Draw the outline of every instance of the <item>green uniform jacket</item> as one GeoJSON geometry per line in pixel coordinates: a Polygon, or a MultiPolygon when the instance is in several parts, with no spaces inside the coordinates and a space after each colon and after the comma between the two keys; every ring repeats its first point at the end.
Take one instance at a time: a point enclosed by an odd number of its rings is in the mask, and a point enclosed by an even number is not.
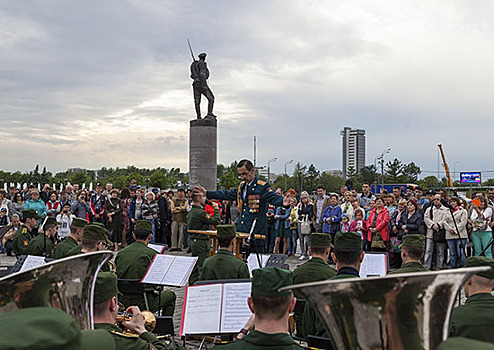
{"type": "MultiPolygon", "coordinates": [[[[218,209],[216,209],[213,217],[210,216],[204,209],[197,205],[192,205],[192,207],[186,218],[187,224],[189,230],[200,230],[204,231],[208,230],[210,225],[218,225],[220,222],[220,214],[218,209]]],[[[209,240],[209,236],[204,234],[198,234],[190,233],[190,238],[206,240],[209,240]]]]}
{"type": "Polygon", "coordinates": [[[158,350],[165,350],[168,348],[163,343],[159,341],[153,333],[146,332],[137,337],[122,335],[123,330],[114,325],[105,323],[97,323],[93,325],[95,329],[107,330],[113,337],[115,341],[116,349],[121,350],[125,350],[129,349],[136,350],[147,350],[151,349],[151,344],[158,350]]]}
{"type": "Polygon", "coordinates": [[[469,297],[464,305],[453,309],[450,325],[450,337],[464,337],[494,343],[494,296],[487,293],[479,293],[469,297]]]}
{"type": "Polygon", "coordinates": [[[22,224],[12,239],[13,245],[13,250],[15,255],[18,256],[25,255],[29,241],[33,238],[31,232],[28,227],[22,224]]]}
{"type": "Polygon", "coordinates": [[[198,280],[209,280],[232,279],[237,279],[250,278],[250,274],[246,263],[242,260],[234,256],[233,253],[226,249],[222,248],[213,256],[206,259],[203,264],[201,274],[198,280]]]}
{"type": "MultiPolygon", "coordinates": [[[[309,335],[313,335],[321,337],[329,338],[330,336],[327,331],[322,321],[316,313],[310,303],[306,303],[303,316],[302,336],[306,338],[309,335]]],[[[341,274],[333,276],[328,280],[334,280],[354,278],[359,277],[352,274],[341,273],[341,274]]]]}
{"type": "Polygon", "coordinates": [[[283,206],[283,197],[275,193],[268,183],[256,178],[249,184],[243,182],[235,189],[224,191],[207,191],[207,198],[234,201],[236,201],[240,211],[237,221],[236,231],[239,232],[249,233],[254,219],[258,218],[254,232],[256,234],[267,234],[267,218],[266,216],[268,204],[276,206],[283,206]],[[243,197],[246,185],[246,198],[243,197]]]}
{"type": "Polygon", "coordinates": [[[39,256],[43,256],[51,258],[53,257],[54,246],[50,238],[43,233],[41,233],[30,241],[26,250],[26,254],[30,255],[39,256]]]}
{"type": "Polygon", "coordinates": [[[277,350],[304,349],[295,343],[288,333],[267,334],[256,330],[253,330],[248,334],[240,340],[237,340],[236,342],[223,345],[218,345],[214,347],[220,349],[254,350],[258,349],[259,350],[264,349],[277,350]]]}
{"type": "Polygon", "coordinates": [[[405,263],[401,268],[388,272],[388,275],[401,273],[420,272],[429,271],[419,262],[407,262],[409,263],[405,263]]]}
{"type": "MultiPolygon", "coordinates": [[[[297,267],[293,272],[293,284],[297,284],[314,282],[319,281],[330,279],[336,275],[336,270],[331,267],[321,258],[314,257],[303,264],[297,267]]],[[[294,319],[296,324],[297,334],[303,334],[303,312],[298,312],[294,314],[294,319]]],[[[299,294],[296,290],[294,293],[296,298],[303,298],[303,296],[299,294]]],[[[302,307],[305,307],[305,302],[301,302],[303,303],[302,307]]],[[[301,301],[297,301],[298,303],[301,301]]]]}
{"type": "MultiPolygon", "coordinates": [[[[143,242],[136,241],[118,252],[115,261],[117,277],[124,279],[142,279],[145,275],[157,252],[150,248],[143,242]]],[[[165,311],[166,315],[172,315],[174,311],[176,295],[172,292],[167,290],[162,292],[161,297],[161,305],[165,307],[165,311]]],[[[126,306],[137,305],[141,310],[145,309],[145,301],[142,294],[136,295],[123,295],[120,301],[126,306]]],[[[155,292],[153,287],[149,285],[145,287],[148,291],[146,294],[150,311],[155,311],[159,309],[159,305],[160,299],[159,295],[155,292]]]]}
{"type": "Polygon", "coordinates": [[[78,244],[76,240],[70,236],[68,236],[63,240],[55,247],[54,254],[54,258],[56,259],[60,259],[69,256],[69,251],[74,248],[78,246],[78,244]]]}

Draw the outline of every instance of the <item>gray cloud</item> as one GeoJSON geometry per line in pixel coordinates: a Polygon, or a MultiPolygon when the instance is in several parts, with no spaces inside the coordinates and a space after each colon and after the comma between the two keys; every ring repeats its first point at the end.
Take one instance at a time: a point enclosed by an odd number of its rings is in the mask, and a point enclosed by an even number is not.
{"type": "Polygon", "coordinates": [[[29,170],[38,162],[55,171],[76,166],[91,168],[105,166],[188,167],[188,120],[195,118],[189,75],[190,58],[185,39],[190,37],[196,54],[206,50],[211,71],[210,85],[216,96],[216,113],[219,117],[218,161],[229,164],[232,160],[252,156],[252,136],[257,135],[258,165],[273,157],[280,159],[272,165],[273,172],[282,172],[284,162],[292,159],[324,169],[340,168],[341,140],[338,132],[345,126],[367,129],[368,164],[385,148],[393,149],[389,156],[415,162],[427,171],[437,169],[437,143],[444,143],[449,163],[458,162],[456,170],[488,169],[489,149],[486,145],[491,136],[493,105],[490,90],[494,76],[491,64],[494,4],[487,2],[452,1],[422,2],[356,1],[258,1],[246,2],[216,1],[207,3],[162,1],[153,0],[89,2],[33,1],[3,2],[0,12],[0,123],[0,147],[5,153],[1,168],[8,170],[29,170]]]}

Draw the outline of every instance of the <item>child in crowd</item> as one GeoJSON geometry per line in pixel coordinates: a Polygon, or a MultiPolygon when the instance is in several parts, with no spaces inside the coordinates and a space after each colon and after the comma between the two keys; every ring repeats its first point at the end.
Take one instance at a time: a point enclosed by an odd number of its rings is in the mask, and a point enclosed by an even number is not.
{"type": "Polygon", "coordinates": [[[349,218],[348,214],[344,214],[342,215],[341,226],[341,232],[349,232],[350,230],[350,225],[349,218]]]}
{"type": "Polygon", "coordinates": [[[9,218],[7,214],[7,208],[3,207],[2,207],[0,211],[0,226],[5,226],[10,224],[10,222],[9,218]]]}
{"type": "Polygon", "coordinates": [[[366,236],[367,236],[367,232],[366,221],[363,219],[364,215],[363,209],[360,208],[355,211],[354,216],[355,214],[355,220],[351,223],[350,227],[350,231],[353,231],[358,233],[361,234],[363,241],[366,236]]]}

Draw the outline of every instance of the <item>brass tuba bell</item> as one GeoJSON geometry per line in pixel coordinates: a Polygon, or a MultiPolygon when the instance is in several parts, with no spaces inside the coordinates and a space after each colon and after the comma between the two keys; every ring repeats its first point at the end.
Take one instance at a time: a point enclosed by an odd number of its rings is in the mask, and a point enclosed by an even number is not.
{"type": "Polygon", "coordinates": [[[439,344],[447,338],[449,321],[457,292],[469,277],[476,273],[488,270],[488,267],[473,267],[445,271],[398,274],[380,278],[332,280],[295,285],[282,288],[279,290],[296,290],[309,301],[331,335],[332,340],[337,349],[382,349],[397,350],[436,349],[439,344]]]}

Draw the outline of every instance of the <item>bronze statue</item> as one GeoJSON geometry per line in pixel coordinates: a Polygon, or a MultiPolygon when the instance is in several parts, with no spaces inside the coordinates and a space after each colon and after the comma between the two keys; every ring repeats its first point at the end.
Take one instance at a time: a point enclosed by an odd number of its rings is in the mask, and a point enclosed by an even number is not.
{"type": "Polygon", "coordinates": [[[197,117],[197,119],[201,119],[200,105],[201,101],[201,96],[204,95],[208,100],[208,112],[205,118],[208,119],[215,118],[217,117],[213,114],[214,96],[212,92],[207,83],[207,79],[209,78],[209,70],[205,61],[206,57],[206,53],[200,53],[198,56],[200,60],[195,60],[189,41],[189,46],[193,61],[190,67],[191,74],[190,77],[194,80],[192,84],[193,88],[194,101],[197,117]]]}

